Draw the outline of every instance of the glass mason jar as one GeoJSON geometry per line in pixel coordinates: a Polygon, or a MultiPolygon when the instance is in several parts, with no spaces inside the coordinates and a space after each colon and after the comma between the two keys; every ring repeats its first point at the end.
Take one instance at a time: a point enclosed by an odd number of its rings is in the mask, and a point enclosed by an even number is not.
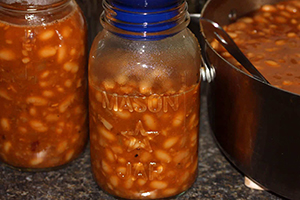
{"type": "Polygon", "coordinates": [[[89,105],[90,127],[90,144],[92,169],[95,179],[102,189],[115,196],[128,199],[149,199],[173,197],[183,193],[193,184],[197,176],[198,166],[198,152],[200,80],[199,72],[200,66],[200,50],[197,40],[187,27],[189,20],[186,1],[172,0],[150,1],[121,1],[107,0],[103,2],[105,10],[101,17],[101,22],[104,30],[97,35],[90,51],[89,68],[89,105]]]}
{"type": "Polygon", "coordinates": [[[74,0],[29,0],[25,1],[13,0],[0,0],[0,125],[0,160],[12,167],[23,170],[49,170],[65,164],[76,158],[84,149],[87,139],[88,132],[87,107],[87,74],[86,29],[85,18],[74,0]]]}

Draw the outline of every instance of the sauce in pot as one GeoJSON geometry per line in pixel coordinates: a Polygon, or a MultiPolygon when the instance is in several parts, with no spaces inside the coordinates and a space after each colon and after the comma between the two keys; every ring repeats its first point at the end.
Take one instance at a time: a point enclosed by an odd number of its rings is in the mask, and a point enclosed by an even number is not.
{"type": "MultiPolygon", "coordinates": [[[[236,22],[225,26],[224,28],[234,40],[242,51],[271,84],[277,87],[291,92],[300,94],[300,27],[300,1],[290,0],[278,3],[274,5],[263,5],[260,9],[246,15],[237,20],[236,22]]],[[[242,68],[238,62],[220,45],[216,40],[211,44],[222,56],[235,65],[242,68]]]]}

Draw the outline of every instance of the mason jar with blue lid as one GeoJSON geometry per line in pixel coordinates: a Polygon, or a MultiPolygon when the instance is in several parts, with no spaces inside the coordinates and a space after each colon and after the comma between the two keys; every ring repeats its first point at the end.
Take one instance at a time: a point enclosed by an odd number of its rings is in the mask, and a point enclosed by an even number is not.
{"type": "Polygon", "coordinates": [[[96,37],[91,48],[89,62],[89,104],[90,126],[90,141],[92,170],[96,181],[103,190],[114,196],[129,199],[152,199],[173,197],[182,194],[191,187],[197,177],[198,165],[198,137],[199,133],[200,81],[199,71],[200,67],[200,50],[197,40],[188,28],[189,18],[186,1],[177,0],[133,0],[105,0],[103,3],[104,11],[100,18],[101,23],[104,29],[96,37]]]}

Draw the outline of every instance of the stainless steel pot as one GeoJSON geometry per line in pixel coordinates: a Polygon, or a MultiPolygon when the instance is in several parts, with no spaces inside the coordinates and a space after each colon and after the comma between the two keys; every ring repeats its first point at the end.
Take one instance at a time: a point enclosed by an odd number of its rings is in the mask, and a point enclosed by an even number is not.
{"type": "MultiPolygon", "coordinates": [[[[202,30],[202,34],[206,39],[201,45],[204,55],[208,57],[206,63],[209,68],[214,68],[216,75],[209,85],[208,94],[208,100],[209,118],[215,139],[220,148],[228,159],[243,173],[255,182],[264,188],[277,194],[290,199],[300,199],[300,160],[298,156],[300,152],[300,96],[274,87],[257,80],[238,69],[223,59],[208,43],[214,38],[206,29],[204,24],[200,24],[202,30]]],[[[278,0],[211,0],[207,2],[202,11],[201,16],[217,22],[221,25],[227,24],[236,18],[256,9],[265,4],[272,4],[278,2],[278,0]]]]}

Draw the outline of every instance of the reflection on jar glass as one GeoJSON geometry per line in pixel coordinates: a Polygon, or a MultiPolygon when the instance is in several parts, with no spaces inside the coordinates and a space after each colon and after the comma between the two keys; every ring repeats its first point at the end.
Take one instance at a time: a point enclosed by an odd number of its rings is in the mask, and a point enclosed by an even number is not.
{"type": "Polygon", "coordinates": [[[19,2],[15,1],[0,0],[0,120],[0,160],[15,168],[26,170],[48,170],[65,164],[76,158],[83,151],[87,138],[87,104],[86,57],[86,28],[85,19],[75,1],[69,0],[55,0],[49,1],[31,0],[19,2]]]}

